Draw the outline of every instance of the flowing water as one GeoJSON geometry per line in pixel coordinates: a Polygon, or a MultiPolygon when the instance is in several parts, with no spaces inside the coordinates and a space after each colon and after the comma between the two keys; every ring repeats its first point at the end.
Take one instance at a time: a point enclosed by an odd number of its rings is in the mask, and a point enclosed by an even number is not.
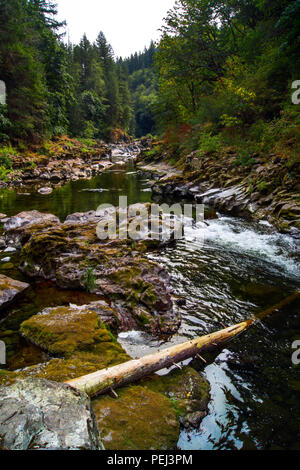
{"type": "MultiPolygon", "coordinates": [[[[188,229],[183,239],[157,253],[149,255],[169,269],[173,290],[181,300],[182,325],[178,334],[173,337],[168,344],[175,344],[222,328],[244,320],[279,302],[292,292],[300,289],[300,264],[299,243],[288,236],[277,234],[267,223],[251,223],[219,215],[219,219],[208,220],[209,226],[199,225],[188,229]]],[[[208,415],[203,421],[199,430],[181,432],[178,448],[186,449],[300,449],[300,367],[292,364],[292,344],[300,335],[300,303],[294,302],[258,324],[214,355],[207,355],[208,365],[193,363],[210,381],[212,398],[208,415]]],[[[56,214],[63,221],[69,213],[93,210],[103,203],[118,205],[119,195],[128,195],[128,203],[151,201],[151,196],[145,175],[136,172],[133,166],[122,166],[89,180],[80,180],[56,189],[51,195],[43,196],[38,194],[34,186],[17,191],[3,189],[0,193],[0,211],[12,216],[23,210],[35,209],[56,214]]],[[[59,290],[50,283],[35,283],[23,299],[16,303],[0,324],[0,339],[4,338],[8,343],[10,368],[13,369],[42,361],[43,357],[37,349],[20,340],[17,333],[20,323],[44,307],[72,303],[86,303],[94,297],[87,294],[59,290]]],[[[155,351],[160,345],[143,332],[128,332],[120,335],[120,341],[132,356],[139,356],[155,351]]],[[[0,272],[23,279],[13,265],[17,263],[17,254],[10,261],[0,262],[0,272]]],[[[9,256],[3,253],[2,258],[9,256]]]]}

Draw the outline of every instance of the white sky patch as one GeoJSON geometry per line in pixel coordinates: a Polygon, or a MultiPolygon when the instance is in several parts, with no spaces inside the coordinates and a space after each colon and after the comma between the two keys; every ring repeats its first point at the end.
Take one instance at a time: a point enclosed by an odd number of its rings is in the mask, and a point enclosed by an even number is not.
{"type": "Polygon", "coordinates": [[[100,31],[103,31],[108,41],[112,46],[115,52],[116,56],[126,57],[135,52],[142,51],[145,46],[149,46],[151,40],[158,40],[160,36],[159,28],[163,25],[163,19],[167,13],[175,4],[175,0],[66,0],[56,0],[58,7],[59,20],[67,20],[67,34],[65,40],[69,38],[72,43],[78,43],[85,32],[90,41],[94,41],[100,31]]]}

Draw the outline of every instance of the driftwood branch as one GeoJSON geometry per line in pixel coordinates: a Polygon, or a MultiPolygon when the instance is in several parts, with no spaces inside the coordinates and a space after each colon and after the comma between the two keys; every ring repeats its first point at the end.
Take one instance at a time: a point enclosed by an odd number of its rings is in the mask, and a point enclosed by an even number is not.
{"type": "Polygon", "coordinates": [[[236,337],[257,322],[300,297],[300,293],[298,292],[288,297],[278,304],[266,310],[257,316],[249,320],[214,333],[200,337],[141,358],[124,363],[107,369],[100,370],[94,373],[66,382],[69,385],[92,396],[108,393],[115,389],[137,381],[162,369],[171,367],[180,362],[190,358],[199,357],[205,362],[200,353],[223,346],[227,342],[236,337]]]}

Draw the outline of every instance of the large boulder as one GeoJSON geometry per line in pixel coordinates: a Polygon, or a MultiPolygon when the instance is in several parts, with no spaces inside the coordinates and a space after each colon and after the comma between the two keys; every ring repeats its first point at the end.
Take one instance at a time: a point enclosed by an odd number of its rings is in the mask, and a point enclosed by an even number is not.
{"type": "Polygon", "coordinates": [[[132,386],[134,387],[125,388],[118,390],[119,399],[117,399],[107,396],[100,397],[93,400],[92,404],[96,417],[103,442],[107,450],[163,450],[174,449],[178,441],[180,429],[175,410],[170,400],[161,394],[152,391],[140,386],[132,386]]]}
{"type": "Polygon", "coordinates": [[[29,286],[29,284],[15,280],[4,275],[0,275],[0,310],[1,310],[8,306],[13,300],[24,292],[29,286]]]}
{"type": "Polygon", "coordinates": [[[97,426],[89,397],[85,394],[77,391],[66,385],[51,382],[41,379],[29,379],[22,381],[18,381],[10,387],[0,387],[0,449],[11,450],[44,449],[63,450],[103,450],[104,448],[101,442],[97,426]]]}
{"type": "Polygon", "coordinates": [[[68,307],[58,307],[46,309],[39,314],[34,316],[22,323],[20,331],[25,338],[49,353],[56,356],[67,358],[76,358],[86,362],[92,361],[96,361],[98,369],[118,364],[130,359],[111,333],[102,322],[99,315],[100,305],[95,307],[98,313],[87,306],[78,307],[74,305],[68,307]]]}
{"type": "Polygon", "coordinates": [[[95,294],[108,297],[116,307],[124,321],[120,321],[120,329],[127,329],[139,326],[153,333],[160,334],[172,334],[176,332],[180,324],[179,313],[174,312],[168,273],[165,268],[148,259],[145,254],[152,246],[156,247],[161,243],[154,240],[136,240],[126,239],[100,240],[97,235],[97,225],[99,218],[94,212],[83,214],[73,214],[63,225],[48,215],[44,221],[35,214],[37,223],[27,221],[32,220],[31,216],[25,217],[24,213],[11,219],[7,222],[5,235],[8,242],[21,245],[20,262],[20,269],[30,277],[39,278],[55,281],[61,288],[83,289],[95,294]],[[20,219],[28,222],[20,225],[20,219]]]}
{"type": "Polygon", "coordinates": [[[59,218],[52,214],[42,213],[33,209],[33,211],[28,211],[22,212],[14,216],[9,218],[5,223],[3,228],[6,236],[6,240],[10,240],[8,242],[17,246],[21,246],[24,241],[24,236],[26,239],[26,236],[30,227],[35,226],[42,228],[48,227],[60,223],[59,218]]]}
{"type": "Polygon", "coordinates": [[[32,211],[22,212],[8,219],[4,225],[4,231],[8,232],[15,229],[23,227],[28,227],[32,225],[41,224],[41,223],[46,224],[49,222],[54,223],[59,223],[59,219],[53,214],[42,213],[38,211],[34,210],[32,211]]]}

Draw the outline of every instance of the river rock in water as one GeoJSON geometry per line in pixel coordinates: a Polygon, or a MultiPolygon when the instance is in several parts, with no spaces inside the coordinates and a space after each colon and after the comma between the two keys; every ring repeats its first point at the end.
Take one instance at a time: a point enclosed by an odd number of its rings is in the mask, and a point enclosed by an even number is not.
{"type": "Polygon", "coordinates": [[[43,449],[70,450],[104,450],[99,434],[89,397],[66,385],[47,381],[42,379],[27,379],[23,381],[18,381],[10,387],[0,387],[0,449],[11,450],[43,449]]]}
{"type": "Polygon", "coordinates": [[[71,215],[65,223],[61,224],[55,216],[32,211],[28,213],[22,213],[8,220],[5,226],[5,237],[8,242],[22,245],[20,256],[20,269],[28,275],[36,278],[41,277],[48,280],[54,280],[61,288],[84,289],[92,293],[110,298],[113,304],[125,319],[127,324],[127,328],[137,326],[142,327],[150,332],[162,334],[172,334],[176,332],[180,324],[179,314],[173,310],[173,305],[169,283],[169,274],[165,268],[146,258],[145,253],[152,247],[159,247],[160,241],[153,240],[143,240],[135,241],[128,239],[99,240],[96,229],[100,216],[95,213],[77,214],[71,215]]]}
{"type": "Polygon", "coordinates": [[[194,369],[191,367],[185,367],[181,370],[175,369],[168,374],[163,376],[156,375],[150,379],[146,379],[142,382],[144,386],[156,392],[162,393],[171,399],[175,400],[178,413],[182,424],[192,419],[200,421],[206,416],[209,402],[210,400],[210,385],[208,381],[194,369]]]}
{"type": "Polygon", "coordinates": [[[29,286],[29,284],[23,282],[17,281],[4,275],[0,275],[0,310],[8,306],[14,299],[25,291],[29,286]]]}
{"type": "Polygon", "coordinates": [[[22,323],[20,331],[23,336],[34,344],[53,355],[66,358],[75,358],[85,361],[96,361],[98,369],[121,363],[130,359],[125,352],[102,322],[100,316],[100,310],[107,316],[109,309],[114,315],[113,309],[102,307],[95,302],[93,306],[80,306],[73,305],[69,307],[57,307],[45,309],[39,314],[34,316],[22,323]]]}
{"type": "Polygon", "coordinates": [[[42,187],[44,188],[40,188],[38,191],[39,194],[44,195],[48,195],[52,193],[53,191],[53,189],[49,187],[42,187]]]}
{"type": "Polygon", "coordinates": [[[152,391],[140,386],[133,386],[128,388],[123,388],[118,391],[119,398],[117,400],[109,396],[104,396],[92,400],[92,404],[96,417],[103,442],[107,450],[165,450],[174,449],[178,441],[180,429],[175,410],[170,400],[161,394],[152,391]]]}

